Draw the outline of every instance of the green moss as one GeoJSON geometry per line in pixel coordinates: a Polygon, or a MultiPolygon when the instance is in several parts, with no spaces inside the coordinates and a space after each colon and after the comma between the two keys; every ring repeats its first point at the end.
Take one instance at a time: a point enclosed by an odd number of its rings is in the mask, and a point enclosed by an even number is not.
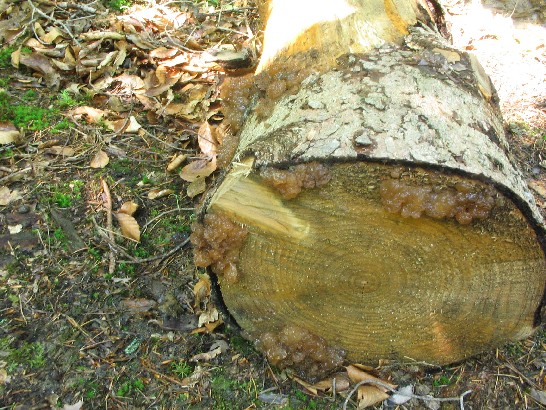
{"type": "Polygon", "coordinates": [[[19,366],[25,366],[35,370],[44,366],[46,362],[44,345],[39,342],[24,342],[18,347],[14,346],[14,339],[8,336],[0,339],[0,351],[5,358],[4,360],[7,364],[6,368],[8,372],[12,372],[19,366]]]}
{"type": "Polygon", "coordinates": [[[9,46],[4,48],[0,49],[0,67],[5,68],[6,68],[11,66],[11,55],[16,49],[15,47],[9,46]]]}
{"type": "Polygon", "coordinates": [[[116,395],[120,397],[128,397],[136,391],[144,391],[145,386],[143,381],[139,379],[129,379],[121,384],[119,388],[116,391],[116,395]]]}

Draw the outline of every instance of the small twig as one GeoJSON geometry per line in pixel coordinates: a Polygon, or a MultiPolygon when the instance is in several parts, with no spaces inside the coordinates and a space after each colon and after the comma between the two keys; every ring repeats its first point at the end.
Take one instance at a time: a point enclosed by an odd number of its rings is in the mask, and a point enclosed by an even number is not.
{"type": "Polygon", "coordinates": [[[32,169],[32,167],[28,167],[21,170],[10,174],[4,177],[0,178],[0,183],[5,183],[3,182],[9,181],[21,174],[24,174],[30,172],[32,169]]]}
{"type": "Polygon", "coordinates": [[[186,240],[180,243],[166,253],[147,258],[141,259],[126,260],[120,261],[120,263],[133,264],[137,264],[146,263],[158,260],[163,260],[167,258],[175,253],[185,246],[190,240],[188,237],[186,240]]]}
{"type": "Polygon", "coordinates": [[[423,396],[417,395],[410,393],[406,393],[397,391],[389,385],[378,380],[372,379],[367,379],[358,383],[349,394],[346,399],[343,405],[343,410],[347,410],[347,406],[353,394],[357,391],[360,386],[367,384],[373,384],[381,387],[386,389],[391,392],[405,397],[426,401],[436,401],[440,402],[457,401],[460,403],[460,409],[464,410],[464,402],[463,404],[464,397],[472,392],[471,390],[466,391],[458,397],[440,398],[435,398],[428,396],[423,396]]]}
{"type": "Polygon", "coordinates": [[[196,209],[194,208],[174,208],[161,213],[155,217],[153,218],[144,225],[142,229],[142,233],[144,233],[148,227],[149,226],[155,221],[168,214],[177,212],[182,211],[192,211],[196,209]]]}
{"type": "Polygon", "coordinates": [[[27,1],[33,10],[33,12],[35,12],[41,16],[45,18],[62,27],[76,44],[79,46],[81,46],[80,42],[76,39],[69,28],[63,23],[59,21],[53,17],[49,16],[43,12],[33,4],[31,0],[27,0],[27,1]]]}
{"type": "MultiPolygon", "coordinates": [[[[115,241],[113,233],[112,208],[112,203],[111,194],[108,186],[105,180],[101,179],[101,183],[105,196],[105,205],[107,216],[107,230],[109,239],[112,243],[115,241]]],[[[109,274],[113,274],[115,270],[115,254],[113,249],[110,245],[109,262],[109,274]]]]}
{"type": "Polygon", "coordinates": [[[149,367],[145,367],[147,370],[162,378],[163,378],[172,383],[178,384],[180,386],[186,388],[190,387],[186,385],[185,385],[176,379],[173,378],[168,376],[149,367]]]}

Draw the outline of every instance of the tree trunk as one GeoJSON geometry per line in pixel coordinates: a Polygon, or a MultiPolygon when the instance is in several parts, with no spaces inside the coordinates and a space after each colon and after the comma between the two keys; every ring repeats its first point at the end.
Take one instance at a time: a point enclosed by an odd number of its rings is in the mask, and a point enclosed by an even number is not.
{"type": "MultiPolygon", "coordinates": [[[[290,366],[309,376],[319,375],[347,361],[360,362],[407,358],[440,364],[457,361],[484,350],[528,336],[539,323],[546,279],[543,220],[521,175],[511,162],[494,88],[473,56],[451,48],[434,29],[411,27],[432,17],[417,0],[353,1],[332,0],[309,15],[289,37],[273,38],[277,26],[286,27],[286,16],[303,14],[281,9],[288,2],[281,0],[270,5],[264,52],[257,76],[232,80],[225,93],[227,120],[239,133],[224,146],[236,146],[235,155],[221,183],[204,204],[204,216],[192,235],[198,266],[210,266],[217,278],[223,299],[232,317],[276,366],[290,366]]],[[[300,1],[312,10],[316,2],[300,1]]]]}

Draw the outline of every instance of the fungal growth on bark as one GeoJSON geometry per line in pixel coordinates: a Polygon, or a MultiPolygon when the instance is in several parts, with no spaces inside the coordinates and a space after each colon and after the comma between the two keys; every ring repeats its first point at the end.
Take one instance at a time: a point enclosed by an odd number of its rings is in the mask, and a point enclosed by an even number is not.
{"type": "Polygon", "coordinates": [[[280,332],[271,332],[263,334],[257,341],[256,345],[259,350],[265,354],[271,364],[280,368],[291,368],[297,370],[301,376],[312,375],[318,377],[323,376],[340,367],[343,363],[345,353],[340,349],[329,346],[323,338],[313,334],[305,329],[292,325],[284,327],[280,332]]]}
{"type": "Polygon", "coordinates": [[[335,368],[344,361],[374,364],[380,360],[406,358],[444,365],[530,335],[540,323],[546,285],[545,224],[521,173],[512,161],[493,87],[474,57],[454,49],[434,30],[434,14],[422,0],[334,0],[317,6],[316,2],[301,0],[297,5],[313,11],[291,25],[285,21],[295,11],[282,9],[288,2],[270,1],[262,58],[254,75],[235,79],[223,91],[226,119],[236,133],[233,159],[206,200],[192,238],[198,266],[208,266],[216,273],[221,296],[232,318],[276,366],[291,367],[310,378],[335,368]]]}

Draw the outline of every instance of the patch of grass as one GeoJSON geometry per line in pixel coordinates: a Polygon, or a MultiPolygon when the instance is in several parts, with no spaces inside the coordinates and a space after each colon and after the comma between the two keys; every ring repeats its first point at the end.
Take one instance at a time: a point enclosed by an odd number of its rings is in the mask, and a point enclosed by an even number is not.
{"type": "Polygon", "coordinates": [[[62,184],[56,187],[49,202],[56,204],[60,208],[68,208],[74,205],[74,202],[81,200],[82,196],[82,191],[85,184],[82,180],[74,180],[68,183],[62,184]]]}
{"type": "Polygon", "coordinates": [[[72,206],[72,200],[71,195],[58,192],[55,192],[53,196],[53,201],[58,207],[63,208],[67,208],[72,206]]]}
{"type": "Polygon", "coordinates": [[[509,124],[509,128],[512,133],[513,134],[519,137],[526,136],[533,138],[538,138],[546,140],[546,129],[533,127],[528,124],[524,122],[513,122],[509,124]]]}
{"type": "Polygon", "coordinates": [[[27,366],[32,369],[37,369],[42,368],[46,363],[44,344],[37,342],[24,342],[18,347],[13,347],[13,339],[8,336],[0,339],[0,351],[3,353],[4,359],[7,364],[6,368],[8,372],[12,372],[19,366],[27,366]]]}
{"type": "Polygon", "coordinates": [[[124,9],[131,6],[133,1],[129,0],[107,0],[109,1],[105,1],[105,5],[109,8],[114,11],[120,12],[124,9]]]}
{"type": "Polygon", "coordinates": [[[11,65],[11,54],[17,49],[13,46],[9,46],[4,48],[0,49],[0,67],[5,68],[10,67],[11,65]]]}
{"type": "Polygon", "coordinates": [[[51,128],[51,133],[56,134],[64,130],[66,130],[72,128],[73,124],[71,121],[65,118],[56,124],[51,128]]]}
{"type": "Polygon", "coordinates": [[[253,404],[258,404],[258,393],[256,384],[252,380],[246,381],[238,380],[227,375],[220,369],[214,373],[211,379],[211,396],[214,401],[214,409],[225,410],[230,410],[236,408],[246,408],[253,404]]]}
{"type": "Polygon", "coordinates": [[[128,276],[134,276],[135,272],[135,267],[133,264],[129,264],[121,262],[121,263],[118,264],[117,268],[117,272],[121,274],[124,274],[128,276]]]}
{"type": "Polygon", "coordinates": [[[10,76],[6,76],[2,78],[0,78],[0,88],[3,88],[8,86],[11,79],[11,77],[10,76]]]}
{"type": "Polygon", "coordinates": [[[16,127],[23,128],[33,131],[39,131],[48,128],[51,124],[54,114],[51,110],[29,105],[22,105],[19,104],[11,106],[9,118],[4,118],[4,120],[11,120],[16,127]]]}
{"type": "Polygon", "coordinates": [[[57,228],[53,233],[53,237],[58,241],[62,243],[65,243],[67,239],[66,236],[61,228],[57,228]]]}
{"type": "Polygon", "coordinates": [[[433,387],[448,386],[452,384],[453,382],[452,378],[447,376],[448,375],[440,375],[437,379],[433,380],[432,385],[433,387]]]}
{"type": "Polygon", "coordinates": [[[170,368],[171,372],[179,378],[182,379],[189,376],[193,371],[193,366],[192,366],[185,361],[183,360],[178,360],[171,363],[170,368]]]}
{"type": "Polygon", "coordinates": [[[136,391],[143,391],[145,387],[144,382],[139,379],[129,379],[121,384],[119,388],[116,391],[116,396],[123,397],[127,397],[136,391]]]}
{"type": "Polygon", "coordinates": [[[0,148],[0,159],[8,159],[13,157],[14,155],[13,149],[10,147],[4,147],[0,148]]]}

